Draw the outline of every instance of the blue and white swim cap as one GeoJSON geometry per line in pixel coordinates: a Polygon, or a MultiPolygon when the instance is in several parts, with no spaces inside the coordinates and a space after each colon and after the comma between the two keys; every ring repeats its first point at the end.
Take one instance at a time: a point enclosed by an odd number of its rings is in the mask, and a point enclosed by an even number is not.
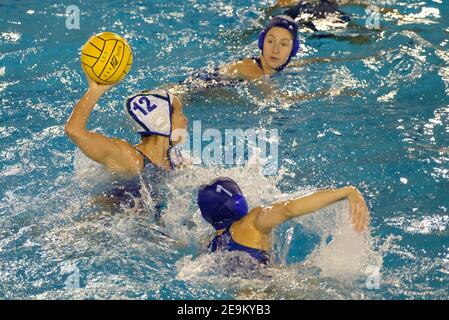
{"type": "Polygon", "coordinates": [[[291,33],[293,40],[293,46],[290,54],[287,61],[276,69],[279,71],[285,68],[290,61],[292,57],[296,56],[299,50],[300,44],[298,37],[298,30],[299,28],[297,23],[291,17],[283,15],[280,15],[273,17],[263,31],[259,34],[258,45],[259,49],[263,52],[263,46],[265,38],[269,30],[274,27],[277,27],[285,29],[291,33]]]}
{"type": "Polygon", "coordinates": [[[125,100],[125,108],[126,112],[130,118],[135,132],[144,136],[155,135],[165,136],[170,138],[172,130],[173,96],[168,92],[161,90],[155,90],[151,91],[145,91],[132,95],[125,100]]]}
{"type": "Polygon", "coordinates": [[[248,204],[239,187],[235,181],[226,177],[219,177],[208,184],[200,186],[197,201],[199,207],[203,218],[217,230],[224,229],[230,227],[232,223],[244,217],[248,212],[248,204]]]}

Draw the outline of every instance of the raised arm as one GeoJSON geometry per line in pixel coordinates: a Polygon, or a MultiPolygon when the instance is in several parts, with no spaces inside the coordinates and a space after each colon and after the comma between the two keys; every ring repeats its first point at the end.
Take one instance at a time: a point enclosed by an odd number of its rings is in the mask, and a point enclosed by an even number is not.
{"type": "Polygon", "coordinates": [[[89,86],[88,90],[76,105],[66,124],[65,129],[67,135],[83,152],[87,156],[93,160],[105,166],[107,170],[124,175],[136,175],[141,169],[143,160],[132,145],[123,140],[112,138],[108,138],[101,134],[89,131],[86,127],[89,117],[97,102],[100,98],[111,86],[103,85],[98,84],[88,78],[89,86]]]}
{"type": "Polygon", "coordinates": [[[349,201],[351,209],[351,219],[355,229],[359,232],[363,231],[367,225],[369,219],[368,210],[362,195],[355,187],[345,187],[334,190],[321,190],[302,197],[274,204],[270,206],[261,208],[259,213],[255,221],[255,227],[260,231],[264,233],[270,233],[273,228],[282,223],[288,220],[311,213],[341,200],[346,199],[349,201]]]}

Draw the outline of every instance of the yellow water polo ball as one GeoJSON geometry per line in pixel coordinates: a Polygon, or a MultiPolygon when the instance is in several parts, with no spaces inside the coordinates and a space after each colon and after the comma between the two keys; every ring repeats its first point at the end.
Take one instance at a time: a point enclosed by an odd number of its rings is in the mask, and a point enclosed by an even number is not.
{"type": "Polygon", "coordinates": [[[83,46],[81,52],[81,62],[84,70],[95,82],[103,84],[113,84],[123,79],[130,70],[132,63],[132,55],[131,48],[125,39],[115,33],[109,32],[102,32],[91,37],[83,46]]]}

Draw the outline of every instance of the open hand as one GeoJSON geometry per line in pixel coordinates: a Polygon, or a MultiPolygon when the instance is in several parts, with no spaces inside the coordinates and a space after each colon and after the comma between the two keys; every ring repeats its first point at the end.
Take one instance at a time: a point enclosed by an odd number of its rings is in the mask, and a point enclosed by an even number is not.
{"type": "Polygon", "coordinates": [[[348,198],[350,204],[351,216],[351,222],[357,232],[361,232],[366,229],[369,221],[369,213],[368,208],[361,193],[355,188],[353,188],[348,198]]]}

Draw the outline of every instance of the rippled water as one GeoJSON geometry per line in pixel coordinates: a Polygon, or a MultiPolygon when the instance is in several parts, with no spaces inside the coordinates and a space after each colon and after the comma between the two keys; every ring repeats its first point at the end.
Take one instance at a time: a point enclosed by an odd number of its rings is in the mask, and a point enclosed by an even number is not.
{"type": "Polygon", "coordinates": [[[137,142],[122,111],[123,98],[137,90],[157,87],[182,80],[192,71],[257,54],[256,38],[265,18],[263,11],[272,1],[173,1],[110,1],[80,2],[81,21],[79,30],[65,29],[65,9],[71,2],[2,1],[0,5],[0,198],[0,298],[120,298],[173,299],[194,298],[345,299],[448,299],[449,285],[449,80],[448,23],[449,5],[444,1],[377,1],[376,5],[396,9],[381,16],[381,30],[364,29],[366,14],[362,7],[348,5],[345,10],[353,15],[355,25],[337,26],[328,21],[319,21],[320,33],[302,32],[300,57],[337,57],[345,61],[312,64],[299,68],[292,68],[272,80],[280,95],[327,90],[328,95],[305,101],[287,102],[279,98],[266,98],[252,85],[192,94],[186,102],[185,112],[191,121],[200,120],[203,128],[274,128],[279,130],[279,170],[275,176],[263,176],[257,167],[211,168],[200,166],[174,173],[169,186],[168,207],[163,216],[164,226],[155,225],[147,215],[130,210],[108,211],[96,204],[94,193],[110,179],[101,168],[84,157],[64,135],[63,127],[74,105],[86,89],[79,61],[79,50],[90,34],[103,30],[113,31],[125,36],[133,48],[134,64],[128,77],[102,99],[88,124],[103,133],[137,142]],[[227,257],[206,254],[204,249],[212,231],[200,218],[194,200],[196,186],[218,175],[226,175],[238,180],[252,207],[324,187],[352,184],[360,188],[367,198],[371,213],[371,233],[357,236],[347,224],[348,204],[342,202],[309,216],[283,225],[275,233],[275,255],[277,266],[230,276],[219,265],[227,257]],[[79,274],[79,288],[65,284],[75,274],[79,274]],[[352,94],[330,95],[341,89],[352,94]],[[380,286],[372,289],[378,279],[380,286]]]}

